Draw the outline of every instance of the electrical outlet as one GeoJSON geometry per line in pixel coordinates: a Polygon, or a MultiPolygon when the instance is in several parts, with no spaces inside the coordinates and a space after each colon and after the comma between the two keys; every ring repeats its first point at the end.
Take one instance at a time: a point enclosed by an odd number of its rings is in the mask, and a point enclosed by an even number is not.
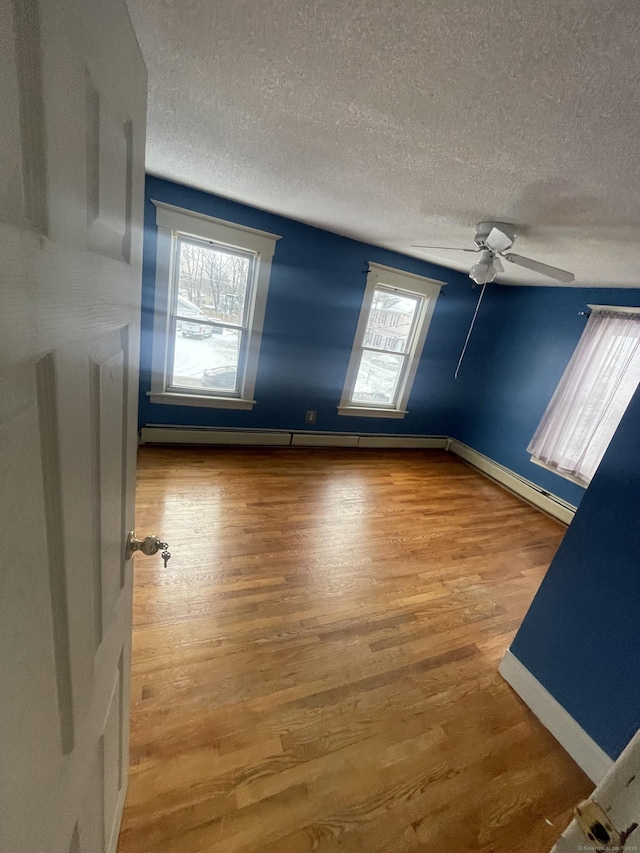
{"type": "Polygon", "coordinates": [[[306,413],[305,423],[311,425],[316,423],[317,416],[317,412],[314,410],[308,410],[306,413]]]}

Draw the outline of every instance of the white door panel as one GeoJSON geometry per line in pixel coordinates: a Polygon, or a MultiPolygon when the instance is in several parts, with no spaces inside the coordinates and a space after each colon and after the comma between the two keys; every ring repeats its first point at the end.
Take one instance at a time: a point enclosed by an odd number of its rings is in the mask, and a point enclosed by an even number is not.
{"type": "Polygon", "coordinates": [[[106,853],[114,852],[126,787],[131,623],[131,562],[125,562],[125,533],[133,528],[146,90],[146,73],[123,1],[113,0],[0,0],[0,419],[0,684],[0,849],[18,853],[106,853]]]}

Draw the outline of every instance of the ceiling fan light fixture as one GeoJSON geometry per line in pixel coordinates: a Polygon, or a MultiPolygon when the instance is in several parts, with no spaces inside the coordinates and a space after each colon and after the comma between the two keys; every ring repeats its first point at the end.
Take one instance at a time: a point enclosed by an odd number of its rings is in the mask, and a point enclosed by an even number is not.
{"type": "Polygon", "coordinates": [[[498,271],[494,265],[494,258],[491,252],[484,251],[479,262],[471,267],[469,274],[470,278],[477,284],[485,284],[494,280],[498,271]]]}
{"type": "Polygon", "coordinates": [[[474,240],[476,248],[431,246],[412,246],[412,248],[435,250],[452,250],[482,253],[480,261],[472,266],[468,276],[477,284],[484,285],[493,281],[497,275],[505,271],[498,255],[508,262],[567,284],[572,284],[575,280],[574,273],[507,251],[512,245],[517,236],[515,226],[504,222],[485,221],[477,224],[474,240]]]}

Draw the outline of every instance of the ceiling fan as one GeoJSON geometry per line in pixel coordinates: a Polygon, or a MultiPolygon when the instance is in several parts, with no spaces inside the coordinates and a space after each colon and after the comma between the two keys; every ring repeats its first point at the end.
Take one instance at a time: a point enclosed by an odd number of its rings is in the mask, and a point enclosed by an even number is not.
{"type": "Polygon", "coordinates": [[[469,248],[434,246],[412,246],[412,248],[436,250],[452,250],[476,253],[481,253],[480,261],[472,266],[469,273],[471,279],[482,287],[462,351],[454,375],[457,379],[478,313],[487,284],[493,281],[497,274],[504,271],[500,258],[566,284],[576,280],[573,273],[506,251],[512,246],[516,236],[515,226],[503,222],[485,221],[477,225],[474,240],[475,248],[469,248]]]}
{"type": "Polygon", "coordinates": [[[564,283],[572,283],[575,279],[574,274],[538,261],[507,251],[512,246],[517,235],[514,226],[504,222],[485,221],[477,225],[474,240],[476,248],[447,247],[443,246],[411,246],[414,248],[432,250],[454,250],[481,254],[480,261],[472,266],[469,275],[478,284],[486,284],[494,280],[497,274],[505,270],[499,258],[564,283]]]}

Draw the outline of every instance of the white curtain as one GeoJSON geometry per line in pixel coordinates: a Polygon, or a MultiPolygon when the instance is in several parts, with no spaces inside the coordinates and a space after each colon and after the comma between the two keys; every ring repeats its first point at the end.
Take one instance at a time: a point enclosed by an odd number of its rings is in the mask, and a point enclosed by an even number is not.
{"type": "Polygon", "coordinates": [[[571,475],[584,485],[590,482],[640,380],[640,314],[594,310],[589,318],[586,328],[536,431],[527,449],[534,459],[559,472],[571,475]]]}

